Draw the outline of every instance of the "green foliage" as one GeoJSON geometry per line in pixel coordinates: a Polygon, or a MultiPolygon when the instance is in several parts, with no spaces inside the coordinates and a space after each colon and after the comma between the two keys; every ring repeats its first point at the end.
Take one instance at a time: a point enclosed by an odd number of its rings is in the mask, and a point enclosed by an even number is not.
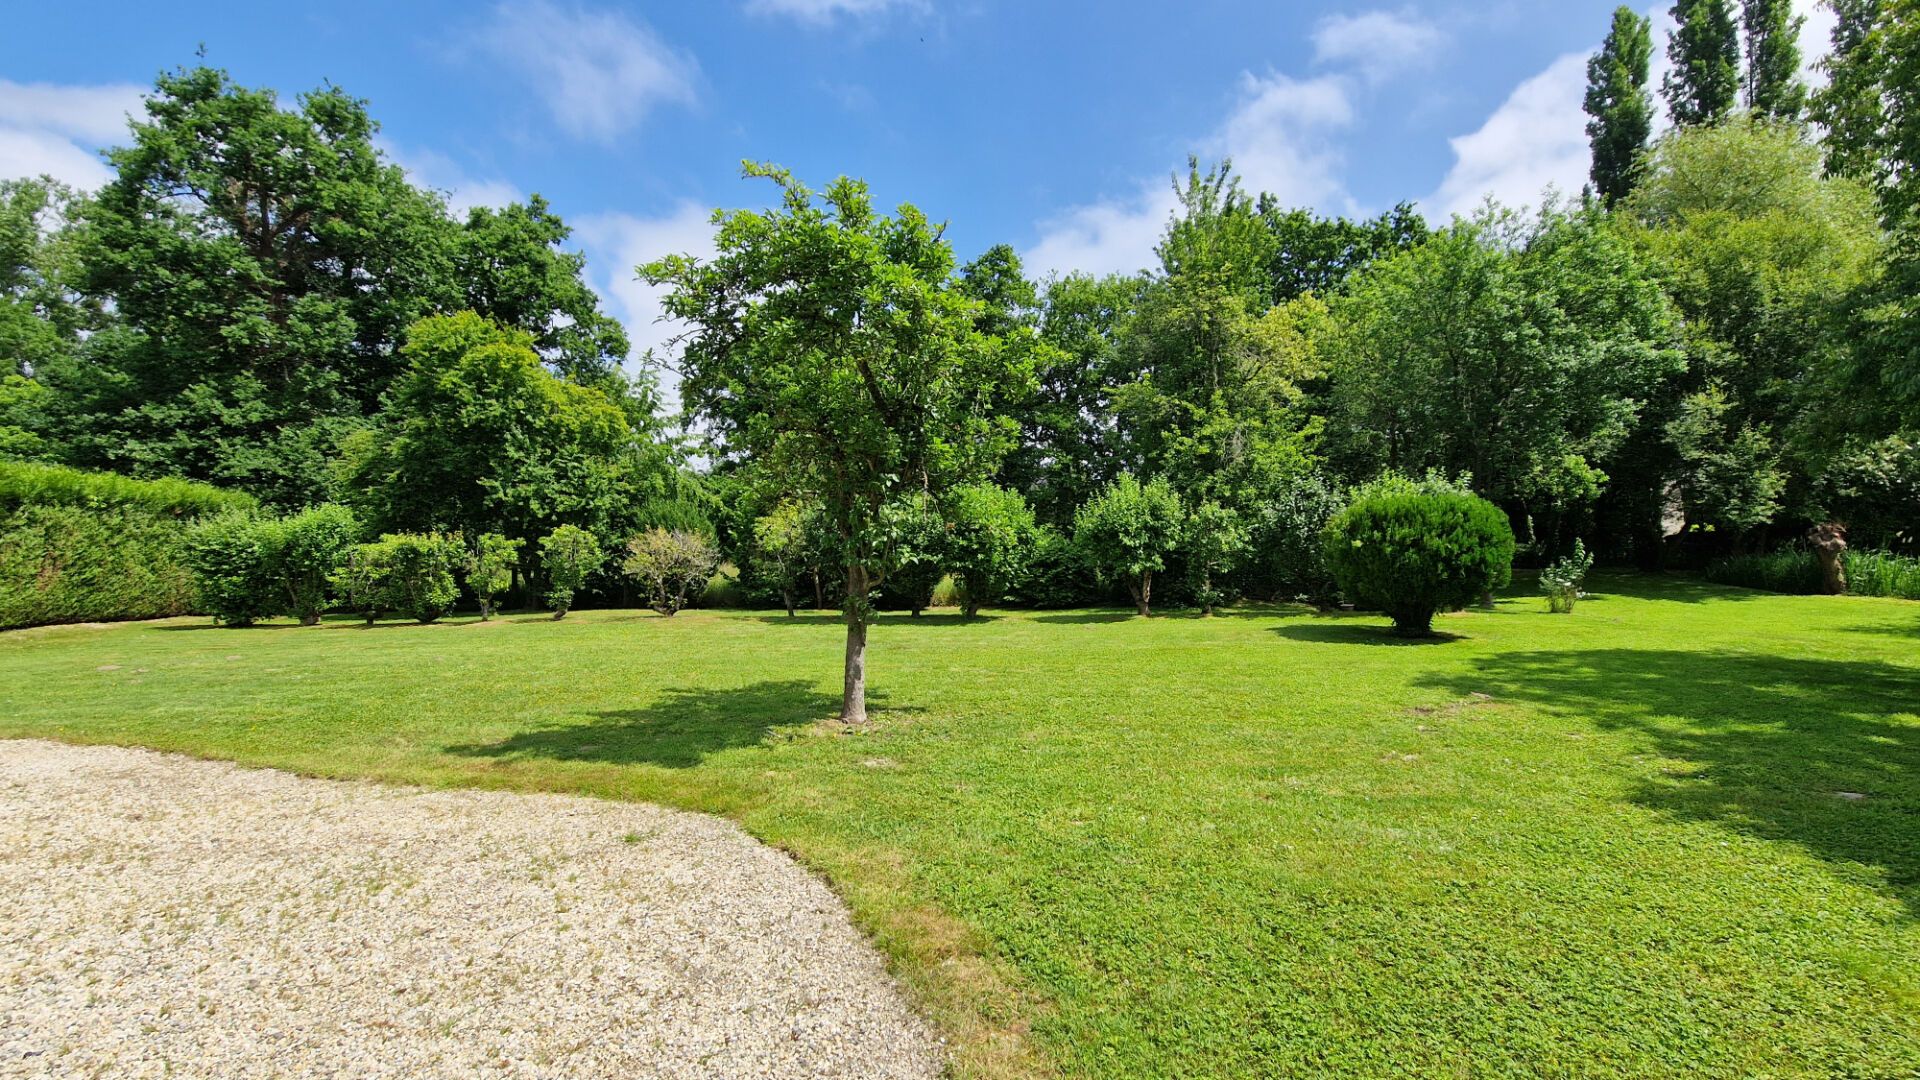
{"type": "Polygon", "coordinates": [[[1426,635],[1436,612],[1464,607],[1508,582],[1516,542],[1504,513],[1482,498],[1459,494],[1369,494],[1360,496],[1332,519],[1324,533],[1328,563],[1345,594],[1358,606],[1386,612],[1393,620],[1397,634],[1426,635]]]}
{"type": "Polygon", "coordinates": [[[376,605],[380,609],[393,611],[424,624],[433,622],[450,612],[459,594],[455,576],[465,562],[465,549],[456,535],[443,533],[383,535],[367,563],[373,574],[373,586],[380,598],[376,605]]]}
{"type": "Polygon", "coordinates": [[[1585,595],[1582,591],[1586,575],[1592,568],[1593,559],[1581,540],[1576,539],[1572,553],[1541,569],[1539,580],[1540,589],[1548,598],[1550,611],[1554,613],[1572,613],[1577,601],[1585,595]]]}
{"type": "Polygon", "coordinates": [[[654,528],[628,540],[622,569],[639,583],[650,607],[661,614],[671,617],[685,606],[690,594],[705,586],[719,564],[720,556],[709,535],[701,532],[654,528]]]}
{"type": "Polygon", "coordinates": [[[1282,304],[1309,295],[1328,298],[1377,260],[1422,243],[1431,234],[1426,222],[1410,203],[1402,202],[1376,218],[1356,221],[1341,217],[1322,217],[1304,208],[1285,209],[1272,196],[1262,195],[1255,204],[1273,235],[1274,247],[1268,266],[1273,302],[1282,304]]]}
{"type": "Polygon", "coordinates": [[[931,496],[917,492],[886,507],[884,519],[889,539],[886,570],[879,597],[882,603],[905,608],[916,616],[929,606],[934,589],[945,574],[943,560],[947,553],[947,523],[939,506],[931,496]]]}
{"type": "Polygon", "coordinates": [[[523,542],[493,532],[472,537],[468,544],[464,569],[466,586],[474,595],[479,605],[482,621],[489,620],[498,597],[510,588],[523,542]]]}
{"type": "Polygon", "coordinates": [[[1762,554],[1745,554],[1724,558],[1708,565],[1704,575],[1712,582],[1776,592],[1798,594],[1818,594],[1825,591],[1824,577],[1816,555],[1803,547],[1788,547],[1762,554]]]}
{"type": "Polygon", "coordinates": [[[1488,498],[1533,510],[1575,510],[1593,502],[1606,480],[1603,464],[1627,442],[1650,395],[1683,369],[1676,318],[1651,265],[1596,209],[1561,212],[1550,208],[1533,221],[1490,210],[1438,233],[1427,244],[1379,263],[1335,305],[1331,396],[1326,441],[1330,459],[1345,476],[1367,477],[1386,469],[1468,471],[1488,498]]]}
{"type": "Polygon", "coordinates": [[[285,592],[283,611],[308,624],[316,623],[333,602],[332,581],[345,562],[347,551],[359,540],[359,526],[352,512],[344,506],[324,505],[266,524],[268,574],[285,592]]]}
{"type": "Polygon", "coordinates": [[[0,629],[56,623],[141,619],[178,615],[194,610],[194,578],[182,560],[186,524],[169,513],[156,513],[136,505],[93,505],[35,501],[17,505],[0,502],[0,629]]]}
{"type": "Polygon", "coordinates": [[[1331,605],[1339,590],[1326,563],[1322,534],[1329,520],[1348,502],[1344,492],[1320,473],[1303,473],[1288,477],[1260,494],[1249,523],[1250,569],[1262,586],[1259,595],[1276,599],[1303,599],[1324,606],[1331,605]]]}
{"type": "Polygon", "coordinates": [[[1026,573],[1037,527],[1032,511],[1020,493],[986,483],[958,488],[947,499],[945,514],[947,523],[940,562],[955,578],[965,615],[973,617],[984,603],[998,603],[1017,586],[1026,573]]]}
{"type": "Polygon", "coordinates": [[[596,537],[591,533],[572,525],[562,525],[539,540],[539,551],[548,582],[547,600],[555,609],[556,620],[564,617],[571,606],[575,595],[591,573],[598,569],[605,557],[604,550],[596,537]]]}
{"type": "Polygon", "coordinates": [[[1676,0],[1670,12],[1677,27],[1668,42],[1668,55],[1672,65],[1663,88],[1674,124],[1679,127],[1714,123],[1734,107],[1740,83],[1740,42],[1729,0],[1676,0]]]}
{"type": "Polygon", "coordinates": [[[1667,425],[1667,434],[1681,462],[1680,488],[1690,524],[1713,525],[1737,531],[1765,524],[1779,509],[1786,478],[1779,466],[1778,457],[1764,429],[1748,424],[1733,428],[1730,404],[1723,390],[1711,385],[1705,391],[1689,396],[1681,405],[1679,415],[1667,425]]]}
{"type": "MultiPolygon", "coordinates": [[[[1749,554],[1727,557],[1708,565],[1705,576],[1716,583],[1797,595],[1820,595],[1827,590],[1817,555],[1801,546],[1792,546],[1761,554],[1749,554]]],[[[1870,550],[1848,550],[1842,557],[1849,595],[1920,600],[1920,558],[1870,550]]]]}
{"type": "Polygon", "coordinates": [[[1143,485],[1130,473],[1124,473],[1078,511],[1075,521],[1074,541],[1088,564],[1102,581],[1124,583],[1142,616],[1149,615],[1153,575],[1165,569],[1167,557],[1177,550],[1183,538],[1184,509],[1180,497],[1163,477],[1143,485]]]}
{"type": "Polygon", "coordinates": [[[178,479],[136,480],[118,474],[87,471],[58,465],[0,460],[0,508],[33,505],[67,505],[93,508],[122,507],[170,517],[185,518],[253,507],[254,499],[243,493],[178,479]]]}
{"type": "Polygon", "coordinates": [[[583,523],[604,532],[623,496],[619,480],[633,437],[621,408],[599,390],[570,383],[549,373],[533,349],[531,337],[466,312],[426,319],[411,327],[403,354],[408,366],[395,383],[386,415],[384,443],[361,469],[372,516],[385,528],[448,529],[472,533],[495,531],[522,541],[543,535],[562,523],[583,523]]]}
{"type": "Polygon", "coordinates": [[[1183,551],[1196,602],[1201,606],[1203,614],[1211,615],[1216,606],[1231,597],[1219,586],[1251,551],[1249,530],[1236,511],[1210,501],[1194,507],[1184,525],[1183,551]]]}
{"type": "Polygon", "coordinates": [[[1794,14],[1790,0],[1742,0],[1742,22],[1746,40],[1745,98],[1748,108],[1754,115],[1789,121],[1798,120],[1806,106],[1807,90],[1799,75],[1801,57],[1798,42],[1805,18],[1794,14]]]}
{"type": "Polygon", "coordinates": [[[817,530],[809,527],[810,519],[818,517],[817,513],[797,502],[789,500],[779,503],[770,513],[753,521],[749,563],[756,574],[779,590],[789,615],[794,614],[796,582],[801,575],[817,567],[817,556],[813,543],[817,530]]]}
{"type": "Polygon", "coordinates": [[[1828,54],[1820,62],[1827,84],[1810,94],[1809,116],[1822,127],[1826,167],[1830,174],[1868,181],[1879,173],[1882,129],[1887,116],[1881,93],[1881,82],[1886,65],[1884,32],[1878,21],[1886,0],[1828,0],[1835,17],[1828,54]]]}
{"type": "Polygon", "coordinates": [[[1591,179],[1604,204],[1611,206],[1631,190],[1638,176],[1639,160],[1652,131],[1653,103],[1647,88],[1652,50],[1650,20],[1624,5],[1614,11],[1611,28],[1600,50],[1587,61],[1587,86],[1583,107],[1590,118],[1586,126],[1592,153],[1591,179]]]}
{"type": "Polygon", "coordinates": [[[187,536],[183,558],[195,577],[198,606],[226,626],[248,626],[261,619],[284,613],[289,600],[274,573],[273,558],[278,532],[272,519],[248,510],[229,510],[200,522],[187,536]]]}

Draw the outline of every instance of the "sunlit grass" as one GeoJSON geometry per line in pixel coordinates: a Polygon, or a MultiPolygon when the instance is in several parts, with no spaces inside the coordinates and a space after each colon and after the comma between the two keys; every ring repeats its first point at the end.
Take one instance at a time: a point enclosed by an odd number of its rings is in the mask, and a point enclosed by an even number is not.
{"type": "Polygon", "coordinates": [[[334,776],[578,792],[723,812],[827,874],[953,1042],[962,1073],[1127,1076],[1908,1076],[1920,1068],[1920,604],[1877,599],[1773,596],[1682,582],[1610,577],[1570,616],[1549,616],[1537,595],[1438,620],[1442,640],[1411,644],[1387,636],[1382,619],[1278,609],[1138,620],[1119,612],[997,613],[985,620],[887,618],[872,634],[876,724],[853,734],[832,727],[841,637],[831,617],[769,614],[590,612],[425,626],[214,629],[197,620],[0,634],[0,733],[137,744],[334,776]]]}

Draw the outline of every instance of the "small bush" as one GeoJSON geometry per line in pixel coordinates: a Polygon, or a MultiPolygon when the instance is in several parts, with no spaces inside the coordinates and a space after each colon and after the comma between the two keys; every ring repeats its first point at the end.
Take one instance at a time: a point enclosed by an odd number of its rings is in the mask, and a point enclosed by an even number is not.
{"type": "Polygon", "coordinates": [[[1141,617],[1149,615],[1154,574],[1165,569],[1167,557],[1182,543],[1185,511],[1178,495],[1163,478],[1142,485],[1132,474],[1123,474],[1076,512],[1074,537],[1088,564],[1104,581],[1119,581],[1127,588],[1141,617]]]}
{"type": "Polygon", "coordinates": [[[652,610],[671,617],[685,606],[689,593],[705,584],[719,563],[719,553],[711,540],[703,533],[655,528],[628,540],[628,554],[621,567],[642,587],[652,610]]]}
{"type": "Polygon", "coordinates": [[[1453,493],[1363,495],[1332,519],[1324,534],[1328,565],[1345,594],[1358,606],[1383,611],[1393,619],[1395,632],[1412,637],[1429,633],[1435,612],[1460,608],[1509,581],[1515,541],[1505,514],[1483,498],[1453,493]]]}
{"type": "Polygon", "coordinates": [[[381,541],[356,545],[347,551],[342,563],[333,576],[331,583],[335,595],[343,605],[361,614],[367,624],[372,625],[388,607],[387,583],[391,575],[392,545],[381,541]]]}
{"type": "Polygon", "coordinates": [[[277,545],[276,522],[249,510],[230,510],[203,521],[188,534],[183,559],[195,577],[199,607],[224,626],[245,626],[283,612],[289,607],[285,593],[278,587],[272,559],[277,545]]]}
{"type": "Polygon", "coordinates": [[[604,561],[604,552],[598,540],[590,532],[571,525],[562,525],[540,540],[542,563],[549,580],[548,602],[555,608],[555,620],[563,618],[570,608],[574,597],[590,574],[604,561]]]}
{"type": "Polygon", "coordinates": [[[285,610],[309,626],[316,623],[333,602],[332,581],[359,535],[358,523],[350,510],[339,505],[323,505],[266,525],[268,576],[285,592],[285,610]]]}
{"type": "Polygon", "coordinates": [[[1817,558],[1812,552],[1800,547],[1787,547],[1769,553],[1742,555],[1722,559],[1708,565],[1704,576],[1716,583],[1790,594],[1816,594],[1825,591],[1824,577],[1817,558]]]}
{"type": "Polygon", "coordinates": [[[467,587],[474,594],[478,604],[482,621],[490,620],[496,599],[511,587],[514,570],[522,542],[499,534],[488,533],[473,538],[468,547],[464,568],[467,587]]]}
{"type": "Polygon", "coordinates": [[[1576,539],[1573,552],[1543,569],[1540,574],[1540,588],[1548,597],[1550,611],[1554,613],[1571,613],[1578,599],[1586,595],[1581,591],[1586,574],[1590,571],[1593,560],[1581,540],[1576,539]]]}
{"type": "Polygon", "coordinates": [[[457,537],[442,533],[424,534],[391,534],[381,537],[385,549],[380,559],[384,572],[378,585],[384,598],[383,607],[424,623],[430,623],[450,612],[459,594],[454,575],[465,563],[465,552],[457,537]]]}

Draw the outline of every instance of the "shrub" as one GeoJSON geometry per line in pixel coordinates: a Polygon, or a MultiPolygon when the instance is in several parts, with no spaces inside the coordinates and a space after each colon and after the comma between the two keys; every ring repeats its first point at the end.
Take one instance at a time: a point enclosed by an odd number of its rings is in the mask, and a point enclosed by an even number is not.
{"type": "Polygon", "coordinates": [[[1327,523],[1347,504],[1345,494],[1319,475],[1304,475],[1291,478],[1262,496],[1249,524],[1254,557],[1251,569],[1265,593],[1279,599],[1301,599],[1328,606],[1337,598],[1338,587],[1327,565],[1322,537],[1327,523]]]}
{"type": "Polygon", "coordinates": [[[1358,606],[1383,611],[1392,618],[1396,633],[1413,637],[1429,633],[1435,612],[1463,607],[1509,580],[1516,541],[1503,511],[1477,496],[1448,493],[1363,495],[1332,519],[1324,534],[1329,567],[1346,595],[1358,606]]]}
{"type": "Polygon", "coordinates": [[[245,626],[280,613],[288,609],[287,594],[278,587],[272,559],[277,546],[276,523],[249,510],[228,510],[202,522],[187,535],[183,558],[194,574],[199,606],[222,625],[245,626]]]}
{"type": "Polygon", "coordinates": [[[389,603],[387,584],[391,575],[393,545],[384,541],[360,544],[348,549],[342,563],[333,576],[331,583],[336,596],[342,604],[360,613],[368,625],[373,624],[389,603]]]}
{"type": "Polygon", "coordinates": [[[1591,569],[1593,560],[1581,540],[1576,539],[1572,553],[1541,570],[1539,582],[1541,590],[1547,595],[1550,611],[1556,613],[1571,613],[1577,601],[1585,594],[1581,591],[1586,573],[1591,569]]]}
{"type": "Polygon", "coordinates": [[[1237,512],[1210,501],[1195,508],[1187,521],[1185,552],[1188,572],[1191,578],[1195,601],[1206,616],[1212,615],[1215,607],[1227,599],[1227,593],[1218,587],[1222,579],[1235,568],[1250,550],[1248,531],[1237,512]]]}
{"type": "Polygon", "coordinates": [[[307,625],[315,625],[333,600],[332,581],[358,537],[359,526],[351,511],[339,505],[323,505],[275,522],[263,523],[268,559],[267,575],[284,592],[286,610],[307,625]]]}
{"type": "Polygon", "coordinates": [[[621,567],[640,584],[652,609],[666,616],[672,616],[685,606],[688,593],[706,584],[719,562],[719,554],[710,537],[698,532],[653,528],[629,540],[627,544],[628,554],[621,567]]]}
{"type": "Polygon", "coordinates": [[[1051,526],[1041,525],[1035,530],[1026,575],[1015,591],[1016,600],[1041,609],[1073,607],[1091,602],[1099,596],[1098,580],[1086,563],[1084,553],[1070,538],[1051,526]]]}
{"type": "Polygon", "coordinates": [[[381,606],[424,623],[431,623],[450,611],[459,596],[454,574],[465,562],[465,552],[457,537],[444,533],[388,534],[381,539],[384,549],[374,563],[381,572],[376,581],[382,595],[381,606]]]}
{"type": "Polygon", "coordinates": [[[782,502],[770,513],[755,520],[752,527],[752,539],[748,562],[750,570],[762,580],[778,588],[788,615],[795,615],[795,585],[800,576],[814,566],[813,530],[809,528],[810,512],[798,502],[782,502]]]}
{"type": "Polygon", "coordinates": [[[1164,569],[1166,556],[1177,548],[1182,536],[1183,511],[1179,497],[1163,478],[1143,485],[1130,474],[1123,474],[1079,510],[1075,522],[1075,543],[1083,552],[1088,564],[1104,581],[1118,580],[1125,584],[1141,616],[1149,615],[1154,573],[1164,569]]]}
{"type": "Polygon", "coordinates": [[[539,541],[542,563],[549,580],[548,602],[555,608],[555,620],[562,619],[570,608],[574,597],[588,577],[604,561],[604,553],[598,540],[590,532],[571,525],[562,525],[539,541]]]}
{"type": "Polygon", "coordinates": [[[195,482],[177,479],[139,480],[112,473],[92,472],[64,466],[14,461],[0,461],[0,506],[63,505],[90,507],[131,507],[179,518],[206,517],[222,511],[251,509],[255,504],[251,496],[195,482]]]}
{"type": "Polygon", "coordinates": [[[1870,551],[1856,551],[1846,553],[1845,564],[1849,592],[1854,594],[1920,600],[1920,558],[1870,551]]]}
{"type": "Polygon", "coordinates": [[[499,534],[489,533],[472,538],[467,551],[464,568],[467,588],[474,593],[479,607],[481,620],[486,621],[491,618],[496,598],[511,587],[514,570],[522,542],[499,534]]]}
{"type": "Polygon", "coordinates": [[[890,607],[905,607],[916,617],[929,605],[933,591],[943,575],[941,561],[946,553],[947,525],[934,501],[923,493],[889,505],[884,513],[891,540],[888,564],[878,592],[878,603],[890,607]]]}
{"type": "Polygon", "coordinates": [[[1020,493],[989,484],[964,486],[954,491],[949,501],[944,563],[959,585],[964,615],[974,617],[984,601],[1000,601],[1026,572],[1033,545],[1035,526],[1033,513],[1020,493]]]}
{"type": "Polygon", "coordinates": [[[1707,565],[1705,577],[1716,583],[1790,594],[1816,594],[1824,591],[1824,577],[1817,558],[1811,551],[1797,547],[1787,547],[1769,553],[1732,556],[1707,565]]]}

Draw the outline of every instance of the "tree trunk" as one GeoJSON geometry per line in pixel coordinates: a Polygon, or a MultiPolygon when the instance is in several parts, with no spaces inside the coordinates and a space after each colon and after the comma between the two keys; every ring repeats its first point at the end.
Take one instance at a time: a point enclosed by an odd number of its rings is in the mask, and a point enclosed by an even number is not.
{"type": "Polygon", "coordinates": [[[485,599],[481,599],[479,603],[481,621],[488,621],[491,619],[492,611],[491,603],[485,599]]]}
{"type": "Polygon", "coordinates": [[[782,594],[787,616],[792,617],[796,616],[795,599],[791,585],[783,586],[782,594]]]}
{"type": "Polygon", "coordinates": [[[1844,526],[1834,521],[1816,526],[1809,531],[1808,538],[1818,560],[1823,575],[1823,587],[1828,594],[1837,595],[1844,594],[1847,590],[1844,561],[1844,554],[1848,548],[1844,526]]]}
{"type": "Polygon", "coordinates": [[[311,626],[318,625],[321,621],[321,615],[318,613],[309,613],[301,616],[300,622],[304,626],[311,626]]]}
{"type": "Polygon", "coordinates": [[[570,605],[566,604],[558,604],[556,608],[553,618],[556,621],[562,620],[567,613],[570,605]]]}
{"type": "Polygon", "coordinates": [[[1211,572],[1204,572],[1202,579],[1202,617],[1212,617],[1214,613],[1214,595],[1211,585],[1211,572]]]}
{"type": "Polygon", "coordinates": [[[847,629],[841,721],[848,724],[864,724],[867,720],[865,693],[865,654],[867,639],[866,598],[868,579],[866,567],[857,564],[848,566],[848,599],[844,610],[847,629]]]}
{"type": "Polygon", "coordinates": [[[1152,582],[1152,571],[1145,571],[1142,575],[1138,586],[1133,590],[1139,616],[1144,617],[1150,616],[1150,606],[1152,582]]]}
{"type": "Polygon", "coordinates": [[[825,610],[823,585],[819,571],[815,570],[812,575],[816,602],[816,610],[825,610]]]}

